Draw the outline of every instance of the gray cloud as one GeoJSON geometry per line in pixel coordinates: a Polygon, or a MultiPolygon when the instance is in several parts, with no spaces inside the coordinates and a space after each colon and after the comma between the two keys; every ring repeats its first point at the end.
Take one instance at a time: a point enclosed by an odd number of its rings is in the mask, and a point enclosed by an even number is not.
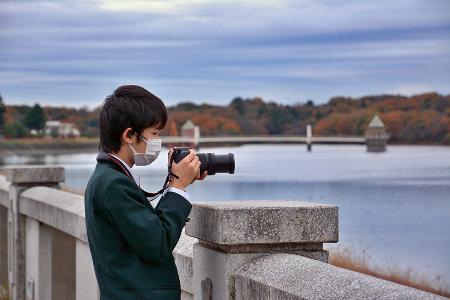
{"type": "Polygon", "coordinates": [[[128,83],[142,84],[171,104],[187,100],[198,102],[228,103],[232,97],[240,95],[246,97],[258,96],[286,103],[312,99],[322,102],[335,95],[361,96],[365,94],[395,92],[419,92],[431,89],[448,94],[450,89],[450,1],[444,1],[303,1],[195,1],[0,1],[0,40],[3,46],[0,50],[0,92],[8,103],[32,103],[36,101],[56,105],[96,105],[118,85],[128,83]]]}

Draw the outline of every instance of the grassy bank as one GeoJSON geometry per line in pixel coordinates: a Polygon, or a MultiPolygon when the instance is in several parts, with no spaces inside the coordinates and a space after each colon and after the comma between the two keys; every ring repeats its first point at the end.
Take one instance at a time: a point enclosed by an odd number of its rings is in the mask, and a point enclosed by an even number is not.
{"type": "Polygon", "coordinates": [[[371,258],[365,251],[358,252],[358,254],[348,249],[338,249],[330,250],[329,263],[336,266],[372,276],[414,288],[450,298],[450,291],[441,280],[439,277],[433,278],[426,278],[428,277],[418,275],[410,269],[404,271],[400,271],[394,266],[374,266],[370,264],[371,258]]]}
{"type": "Polygon", "coordinates": [[[98,138],[92,138],[81,137],[77,138],[64,139],[58,138],[34,138],[12,139],[2,139],[0,142],[0,153],[28,154],[41,153],[62,153],[69,152],[67,153],[76,152],[93,152],[98,150],[98,138]]]}

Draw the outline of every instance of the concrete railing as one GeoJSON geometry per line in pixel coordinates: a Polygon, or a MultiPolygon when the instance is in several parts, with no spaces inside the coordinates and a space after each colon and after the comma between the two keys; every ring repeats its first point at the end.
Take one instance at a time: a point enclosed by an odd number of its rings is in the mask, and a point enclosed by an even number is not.
{"type": "Polygon", "coordinates": [[[404,286],[326,264],[322,262],[291,254],[271,254],[243,266],[236,272],[235,279],[236,299],[430,299],[439,298],[434,295],[423,292],[404,286]]]}
{"type": "MultiPolygon", "coordinates": [[[[227,202],[194,203],[186,229],[173,253],[178,270],[182,289],[182,299],[337,299],[385,298],[426,299],[439,298],[434,295],[372,277],[328,265],[328,253],[323,248],[323,243],[338,241],[338,209],[334,206],[311,203],[290,201],[231,201],[227,202]]],[[[0,176],[0,286],[7,287],[11,299],[99,299],[99,293],[86,236],[83,197],[58,190],[59,183],[64,180],[64,169],[57,167],[6,167],[6,176],[0,176]]]]}
{"type": "Polygon", "coordinates": [[[8,288],[8,246],[7,242],[8,238],[8,222],[9,200],[9,183],[7,182],[5,177],[0,175],[0,294],[5,293],[8,288]]]}
{"type": "Polygon", "coordinates": [[[1,260],[9,261],[6,270],[2,265],[1,278],[7,274],[10,299],[98,299],[98,290],[88,247],[86,243],[86,235],[84,221],[84,208],[83,197],[59,190],[59,183],[64,180],[64,169],[59,167],[9,167],[5,169],[6,177],[0,176],[0,204],[7,209],[7,221],[2,217],[0,228],[7,222],[7,239],[2,239],[1,249],[7,240],[7,251],[1,251],[1,260]]]}

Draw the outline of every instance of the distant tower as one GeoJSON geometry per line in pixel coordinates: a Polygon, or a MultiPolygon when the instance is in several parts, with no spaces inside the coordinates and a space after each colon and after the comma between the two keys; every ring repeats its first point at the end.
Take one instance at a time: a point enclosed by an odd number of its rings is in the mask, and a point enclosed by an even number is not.
{"type": "Polygon", "coordinates": [[[186,137],[191,137],[194,139],[194,143],[190,143],[186,146],[192,147],[196,149],[198,149],[199,144],[200,130],[198,126],[195,126],[191,120],[188,120],[182,125],[181,130],[181,136],[186,137]]]}
{"type": "Polygon", "coordinates": [[[384,124],[381,120],[377,114],[376,114],[371,121],[368,126],[365,132],[365,136],[367,148],[367,152],[385,152],[388,138],[389,137],[384,124]]]}
{"type": "Polygon", "coordinates": [[[312,126],[309,124],[307,124],[306,133],[307,131],[306,141],[307,147],[307,151],[310,152],[312,151],[312,126]]]}

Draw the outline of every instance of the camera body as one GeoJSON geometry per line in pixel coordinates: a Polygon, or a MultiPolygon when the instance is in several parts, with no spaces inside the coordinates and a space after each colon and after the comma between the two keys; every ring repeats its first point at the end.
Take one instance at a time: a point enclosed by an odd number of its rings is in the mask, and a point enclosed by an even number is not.
{"type": "MultiPolygon", "coordinates": [[[[217,173],[225,173],[234,174],[235,167],[234,154],[230,153],[223,155],[217,155],[213,153],[196,153],[201,163],[200,168],[201,175],[205,170],[208,171],[208,175],[214,175],[217,173]]],[[[189,154],[191,147],[173,147],[173,159],[175,163],[178,163],[189,154]]]]}

